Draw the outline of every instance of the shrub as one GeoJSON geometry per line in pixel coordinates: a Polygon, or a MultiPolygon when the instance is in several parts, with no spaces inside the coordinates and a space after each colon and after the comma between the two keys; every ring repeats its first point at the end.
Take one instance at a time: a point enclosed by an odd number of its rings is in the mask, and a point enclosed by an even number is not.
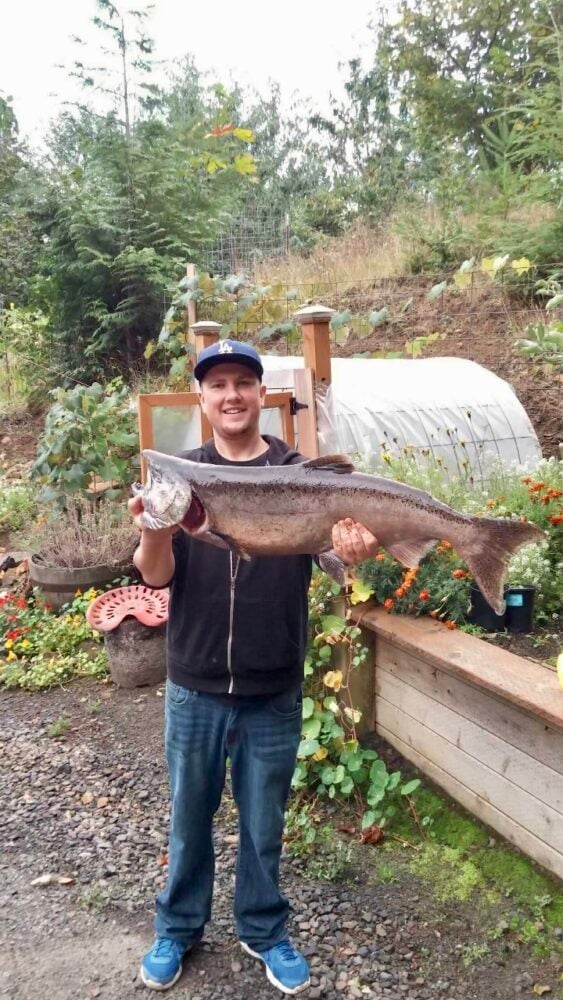
{"type": "Polygon", "coordinates": [[[138,454],[138,440],[136,411],[127,388],[119,378],[104,387],[98,383],[67,389],[60,388],[52,391],[55,402],[47,414],[38,454],[32,468],[32,474],[43,486],[41,497],[48,500],[57,499],[63,503],[65,495],[88,490],[96,478],[113,485],[107,492],[108,497],[118,495],[132,477],[133,460],[138,454]]]}
{"type": "Polygon", "coordinates": [[[20,531],[34,516],[36,512],[36,500],[34,492],[29,486],[21,483],[13,483],[0,479],[0,532],[9,531],[13,532],[20,531]]]}
{"type": "Polygon", "coordinates": [[[74,568],[99,565],[122,567],[130,562],[138,538],[138,534],[129,515],[126,505],[104,500],[97,502],[79,496],[69,498],[65,510],[41,516],[29,541],[31,550],[38,554],[44,564],[56,567],[74,568]]]}

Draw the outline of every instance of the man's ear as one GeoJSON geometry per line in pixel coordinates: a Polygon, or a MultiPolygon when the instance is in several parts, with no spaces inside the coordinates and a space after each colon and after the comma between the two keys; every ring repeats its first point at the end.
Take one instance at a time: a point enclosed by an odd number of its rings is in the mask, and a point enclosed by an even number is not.
{"type": "Polygon", "coordinates": [[[267,387],[265,384],[261,384],[260,389],[260,394],[261,406],[264,407],[265,403],[266,393],[267,395],[267,387]]]}

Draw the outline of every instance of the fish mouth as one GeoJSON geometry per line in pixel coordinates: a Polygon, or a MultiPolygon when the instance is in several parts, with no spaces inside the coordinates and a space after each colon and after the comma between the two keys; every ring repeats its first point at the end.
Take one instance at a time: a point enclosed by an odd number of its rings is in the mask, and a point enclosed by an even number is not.
{"type": "Polygon", "coordinates": [[[192,495],[191,502],[181,522],[181,526],[188,534],[196,534],[204,528],[207,518],[205,508],[197,496],[192,489],[192,495]]]}

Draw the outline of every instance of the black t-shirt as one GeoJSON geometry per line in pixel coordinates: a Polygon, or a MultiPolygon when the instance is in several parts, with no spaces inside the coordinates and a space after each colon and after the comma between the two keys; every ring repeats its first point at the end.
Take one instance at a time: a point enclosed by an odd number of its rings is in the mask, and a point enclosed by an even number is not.
{"type": "MultiPolygon", "coordinates": [[[[167,639],[168,673],[171,680],[187,688],[215,694],[241,696],[268,696],[296,688],[302,679],[307,639],[308,604],[307,597],[312,565],[311,557],[306,555],[254,557],[249,561],[239,560],[234,553],[220,549],[180,531],[173,538],[175,571],[171,586],[167,639]]],[[[218,453],[213,442],[179,456],[195,461],[235,466],[283,465],[304,461],[303,457],[276,438],[264,435],[265,449],[263,454],[247,462],[229,462],[218,453]]]]}

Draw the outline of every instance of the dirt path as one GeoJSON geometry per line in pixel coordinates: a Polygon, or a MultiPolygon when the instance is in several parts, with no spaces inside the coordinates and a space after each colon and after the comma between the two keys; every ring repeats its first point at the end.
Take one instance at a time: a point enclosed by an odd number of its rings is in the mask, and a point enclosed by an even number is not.
{"type": "MultiPolygon", "coordinates": [[[[164,881],[167,820],[167,794],[161,744],[163,700],[156,690],[124,693],[107,685],[77,682],[66,690],[32,695],[22,692],[0,693],[0,838],[3,846],[0,864],[0,997],[20,1000],[89,1000],[128,1000],[143,995],[137,975],[140,958],[152,939],[152,911],[155,892],[164,881]],[[42,874],[72,880],[65,884],[31,885],[42,874]]],[[[480,900],[437,905],[428,886],[406,871],[385,885],[375,875],[382,856],[377,848],[362,848],[348,863],[340,882],[317,881],[309,876],[302,861],[286,857],[283,862],[283,881],[293,906],[292,934],[311,960],[312,986],[307,996],[339,1000],[377,996],[389,1000],[514,1000],[517,995],[534,997],[534,984],[550,985],[548,1000],[559,998],[555,958],[536,959],[524,948],[510,949],[500,940],[479,958],[480,900]],[[470,964],[461,960],[469,955],[477,956],[470,964]]],[[[231,916],[236,833],[232,801],[226,796],[217,828],[217,886],[214,913],[204,946],[186,962],[186,972],[171,995],[182,1000],[271,1000],[279,994],[266,983],[259,967],[239,951],[231,916]]]]}

